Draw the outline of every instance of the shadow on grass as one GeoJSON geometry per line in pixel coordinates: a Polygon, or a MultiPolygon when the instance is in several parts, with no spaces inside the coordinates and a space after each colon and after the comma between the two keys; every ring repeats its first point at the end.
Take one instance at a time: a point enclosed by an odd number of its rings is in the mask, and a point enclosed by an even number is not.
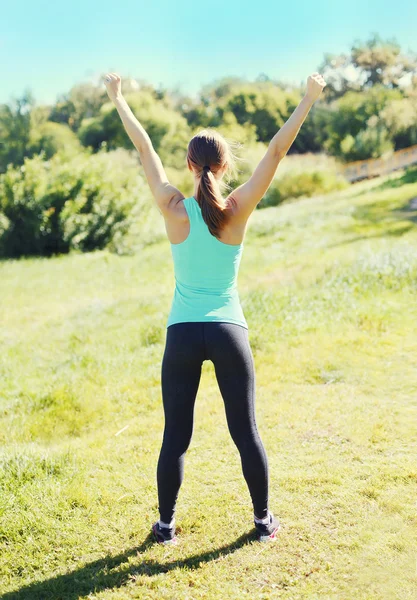
{"type": "MultiPolygon", "coordinates": [[[[41,582],[36,582],[25,586],[15,591],[7,592],[0,596],[1,600],[76,600],[81,596],[98,593],[106,589],[122,587],[139,576],[146,576],[151,577],[185,567],[192,570],[200,568],[200,563],[207,563],[218,558],[229,554],[251,542],[256,540],[256,533],[254,528],[251,532],[244,534],[231,543],[215,550],[193,555],[183,559],[178,559],[174,556],[165,562],[161,562],[151,559],[142,561],[137,564],[129,564],[128,557],[136,557],[156,544],[151,532],[140,545],[120,554],[99,559],[69,573],[53,577],[41,582]]],[[[167,547],[173,555],[180,546],[167,547]]]]}
{"type": "Polygon", "coordinates": [[[386,235],[401,235],[413,227],[417,222],[417,197],[408,198],[404,204],[398,206],[398,200],[392,199],[391,206],[385,202],[381,205],[379,201],[366,205],[357,207],[353,214],[358,226],[365,226],[383,224],[387,225],[386,235]],[[404,222],[399,226],[396,224],[400,221],[404,222]]]}

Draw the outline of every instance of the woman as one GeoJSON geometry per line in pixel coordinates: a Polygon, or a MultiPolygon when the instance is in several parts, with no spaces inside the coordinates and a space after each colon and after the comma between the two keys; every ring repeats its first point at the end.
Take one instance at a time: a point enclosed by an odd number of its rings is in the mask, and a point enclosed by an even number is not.
{"type": "Polygon", "coordinates": [[[240,454],[243,474],[248,486],[254,510],[254,523],[259,541],[274,541],[281,524],[268,507],[268,461],[257,428],[254,409],[255,397],[255,378],[253,357],[248,337],[248,326],[241,307],[237,287],[237,276],[243,248],[243,241],[249,217],[268,189],[278,167],[294,140],[311,107],[326,85],[320,74],[314,73],[308,78],[306,94],[284,126],[275,134],[265,154],[249,180],[223,199],[220,190],[222,177],[233,166],[233,155],[225,139],[214,130],[202,130],[188,144],[187,165],[194,177],[194,195],[187,198],[168,181],[165,171],[148,135],[133,114],[122,95],[120,76],[110,72],[104,78],[109,97],[114,103],[130,138],[139,153],[145,174],[158,208],[163,215],[174,262],[176,286],[167,324],[166,343],[162,363],[161,378],[165,425],[162,444],[157,469],[157,478],[160,519],[152,526],[153,535],[158,542],[165,544],[177,544],[175,532],[175,509],[184,469],[184,457],[192,436],[194,405],[199,385],[203,361],[212,360],[225,407],[228,428],[240,454]]]}

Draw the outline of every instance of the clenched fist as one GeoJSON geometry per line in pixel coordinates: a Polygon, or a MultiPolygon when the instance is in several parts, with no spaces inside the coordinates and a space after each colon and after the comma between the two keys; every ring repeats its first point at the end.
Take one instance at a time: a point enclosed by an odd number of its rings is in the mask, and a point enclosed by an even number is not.
{"type": "Polygon", "coordinates": [[[307,89],[306,94],[314,103],[319,97],[323,89],[326,85],[324,78],[318,73],[316,72],[308,77],[307,84],[307,89]]]}
{"type": "Polygon", "coordinates": [[[121,87],[121,78],[118,74],[114,73],[106,73],[103,78],[106,86],[109,98],[113,101],[118,97],[122,96],[121,87]]]}

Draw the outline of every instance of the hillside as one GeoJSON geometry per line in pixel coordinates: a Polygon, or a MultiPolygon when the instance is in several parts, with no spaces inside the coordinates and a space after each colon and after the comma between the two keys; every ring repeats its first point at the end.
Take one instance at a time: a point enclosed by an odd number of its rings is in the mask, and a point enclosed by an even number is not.
{"type": "Polygon", "coordinates": [[[344,191],[255,211],[249,224],[239,278],[240,293],[256,364],[258,427],[268,455],[270,474],[270,507],[283,523],[278,543],[265,547],[254,542],[251,504],[235,446],[230,438],[212,364],[206,361],[196,404],[193,440],[185,458],[185,476],[178,503],[176,528],[182,544],[176,549],[163,549],[150,542],[150,525],[157,517],[156,467],[163,431],[163,413],[159,380],[166,324],[174,283],[169,243],[164,238],[132,256],[116,256],[105,251],[0,262],[0,445],[0,565],[2,598],[135,598],[174,598],[191,598],[254,599],[327,598],[361,600],[413,599],[416,585],[417,393],[417,207],[417,168],[355,184],[344,191]]]}

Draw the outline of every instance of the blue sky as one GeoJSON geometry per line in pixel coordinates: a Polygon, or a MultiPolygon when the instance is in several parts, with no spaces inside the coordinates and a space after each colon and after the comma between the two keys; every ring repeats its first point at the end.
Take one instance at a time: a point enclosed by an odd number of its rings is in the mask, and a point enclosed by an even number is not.
{"type": "Polygon", "coordinates": [[[72,0],[58,4],[52,0],[0,0],[0,57],[1,71],[0,102],[7,102],[30,88],[37,102],[53,103],[58,94],[67,92],[73,84],[84,81],[98,81],[101,73],[114,70],[124,77],[137,77],[165,87],[177,87],[194,95],[202,85],[224,76],[238,76],[254,79],[261,71],[271,77],[298,84],[317,68],[325,52],[334,53],[347,52],[355,39],[366,40],[373,31],[386,38],[396,38],[404,51],[417,51],[417,2],[413,0],[354,0],[346,3],[339,0],[306,0],[289,2],[236,0],[211,1],[171,0],[72,0]]]}

